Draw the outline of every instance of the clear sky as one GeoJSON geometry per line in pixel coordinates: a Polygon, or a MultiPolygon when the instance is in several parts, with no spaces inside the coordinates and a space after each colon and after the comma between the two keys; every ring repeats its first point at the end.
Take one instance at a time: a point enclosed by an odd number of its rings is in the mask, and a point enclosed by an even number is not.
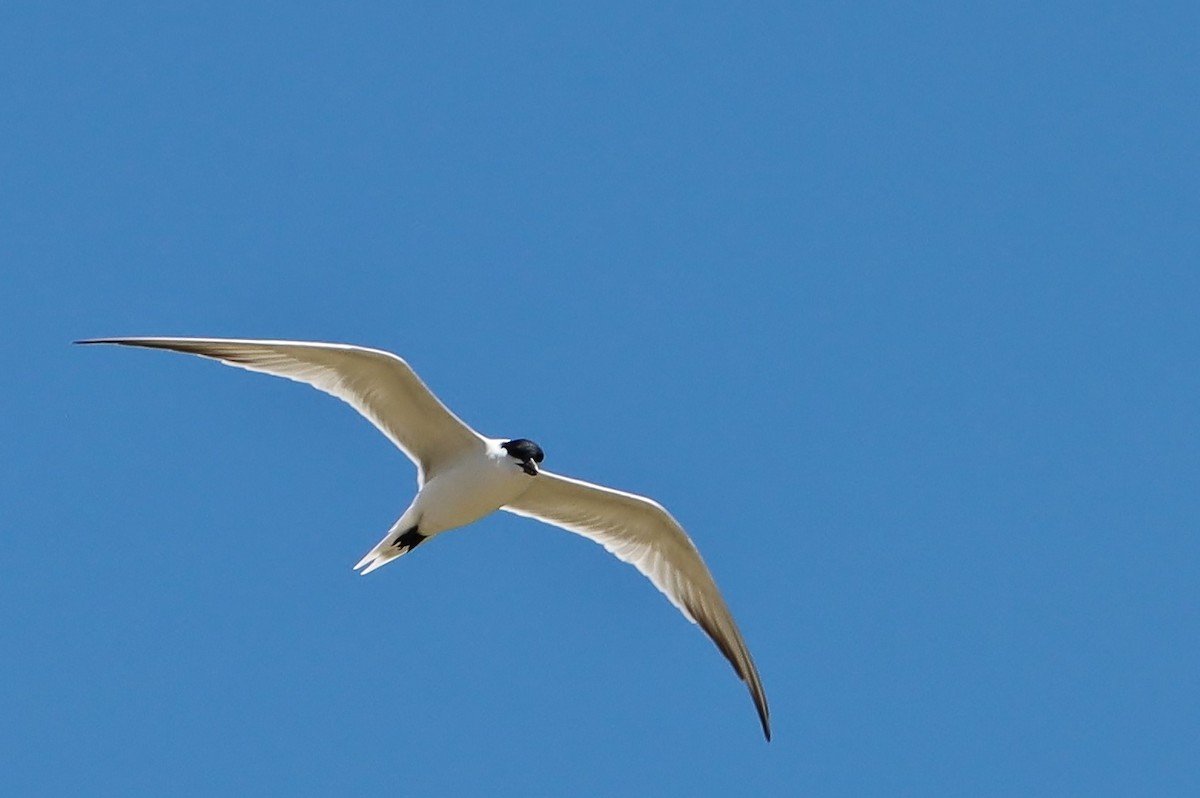
{"type": "Polygon", "coordinates": [[[988,3],[201,3],[7,3],[0,7],[0,318],[3,334],[0,602],[0,791],[7,795],[747,795],[1200,795],[1200,269],[1200,74],[1195,3],[1005,2],[988,3]],[[776,734],[765,744],[747,693],[714,647],[634,571],[585,540],[521,518],[499,515],[444,537],[364,579],[350,570],[411,500],[415,469],[341,403],[295,384],[162,352],[71,347],[74,338],[139,334],[286,337],[357,342],[401,353],[456,412],[486,434],[538,440],[551,469],[657,497],[691,530],[735,614],[764,677],[776,734]]]}

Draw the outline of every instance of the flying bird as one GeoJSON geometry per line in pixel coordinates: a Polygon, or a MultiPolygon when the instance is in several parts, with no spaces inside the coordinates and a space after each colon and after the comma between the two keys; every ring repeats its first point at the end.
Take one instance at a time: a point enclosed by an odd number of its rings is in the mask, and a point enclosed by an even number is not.
{"type": "Polygon", "coordinates": [[[679,523],[653,499],[549,472],[541,466],[545,455],[539,445],[525,438],[495,439],[481,435],[458,418],[425,385],[404,359],[386,351],[343,344],[315,342],[202,338],[125,337],[82,340],[79,344],[114,344],[195,354],[243,369],[275,375],[308,384],[348,403],[414,461],[418,471],[418,494],[386,535],[354,567],[367,575],[441,533],[472,523],[500,509],[563,528],[599,543],[617,558],[636,567],[691,621],[701,626],[747,685],[767,740],[771,737],[767,702],[758,672],[732,616],[698,550],[679,523]]]}

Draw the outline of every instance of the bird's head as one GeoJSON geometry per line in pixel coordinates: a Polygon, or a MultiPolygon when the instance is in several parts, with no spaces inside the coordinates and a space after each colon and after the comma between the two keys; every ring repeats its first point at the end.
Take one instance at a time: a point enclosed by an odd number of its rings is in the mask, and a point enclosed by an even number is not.
{"type": "Polygon", "coordinates": [[[544,452],[539,445],[530,440],[524,438],[505,441],[500,445],[522,468],[527,475],[534,476],[538,474],[538,465],[544,460],[544,452]]]}

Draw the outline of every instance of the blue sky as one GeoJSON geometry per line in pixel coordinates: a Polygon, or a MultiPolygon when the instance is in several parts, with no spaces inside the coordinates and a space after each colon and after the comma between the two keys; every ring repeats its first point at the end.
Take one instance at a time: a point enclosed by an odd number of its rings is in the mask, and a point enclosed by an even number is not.
{"type": "Polygon", "coordinates": [[[1196,6],[1182,3],[548,4],[83,3],[7,3],[0,11],[0,297],[5,555],[0,560],[0,787],[8,795],[630,795],[1194,795],[1200,788],[1200,621],[1198,139],[1196,6]],[[294,337],[363,343],[400,352],[459,415],[487,434],[537,439],[552,469],[660,498],[693,534],[741,624],[770,697],[776,739],[764,744],[749,698],[717,651],[636,573],[586,541],[518,517],[492,517],[362,579],[350,571],[412,498],[413,467],[341,403],[289,383],[162,353],[70,347],[73,338],[138,334],[294,337]]]}

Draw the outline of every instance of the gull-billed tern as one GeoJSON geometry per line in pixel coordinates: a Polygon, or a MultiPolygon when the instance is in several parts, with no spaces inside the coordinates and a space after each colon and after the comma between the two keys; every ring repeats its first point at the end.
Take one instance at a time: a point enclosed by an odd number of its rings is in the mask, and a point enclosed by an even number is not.
{"type": "Polygon", "coordinates": [[[766,699],[756,667],[731,614],[698,551],[679,523],[658,503],[648,498],[556,474],[539,467],[545,457],[541,448],[529,439],[487,439],[465,424],[432,393],[403,359],[385,351],[343,344],[293,341],[198,338],[125,337],[83,340],[82,344],[114,344],[182,352],[211,358],[231,366],[279,376],[309,384],[344,401],[369,420],[417,465],[419,490],[414,500],[384,537],[354,566],[365,575],[406,553],[433,536],[473,522],[499,509],[554,525],[592,539],[621,560],[635,566],[688,618],[704,630],[747,684],[768,741],[771,733],[766,699]]]}

